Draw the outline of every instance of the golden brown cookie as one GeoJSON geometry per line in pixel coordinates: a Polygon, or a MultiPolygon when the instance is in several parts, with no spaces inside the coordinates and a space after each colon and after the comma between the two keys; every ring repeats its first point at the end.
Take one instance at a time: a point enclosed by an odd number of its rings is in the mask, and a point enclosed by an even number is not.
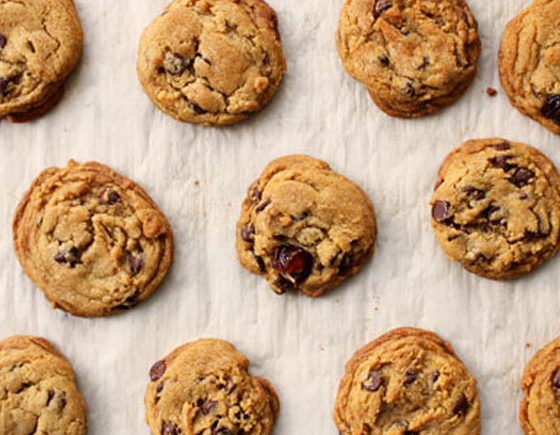
{"type": "Polygon", "coordinates": [[[293,155],[280,158],[271,162],[256,181],[249,187],[237,226],[237,251],[241,264],[252,273],[264,275],[274,291],[279,294],[296,289],[311,297],[320,296],[360,270],[373,253],[377,230],[373,205],[362,189],[343,176],[333,171],[327,163],[302,155],[293,155]]]}
{"type": "Polygon", "coordinates": [[[432,224],[437,238],[448,257],[461,263],[468,270],[483,277],[500,280],[511,279],[530,272],[555,254],[559,249],[560,209],[560,178],[552,162],[534,147],[497,138],[468,141],[448,155],[439,171],[438,179],[431,202],[432,212],[432,224]]]}
{"type": "Polygon", "coordinates": [[[346,0],[342,10],[337,35],[337,47],[346,71],[365,86],[376,105],[389,115],[407,118],[429,115],[454,102],[462,95],[471,83],[476,73],[478,59],[480,55],[480,42],[477,31],[477,24],[465,0],[346,0]]]}
{"type": "Polygon", "coordinates": [[[341,381],[335,405],[334,418],[341,435],[406,435],[421,434],[444,435],[475,435],[480,433],[480,403],[475,380],[455,354],[451,346],[432,332],[411,328],[400,328],[389,332],[357,351],[347,364],[345,374],[341,381]]]}
{"type": "Polygon", "coordinates": [[[86,433],[86,417],[85,402],[77,388],[74,373],[70,364],[48,341],[42,338],[25,336],[16,336],[0,341],[0,435],[27,435],[34,434],[57,435],[82,435],[86,433]]]}
{"type": "Polygon", "coordinates": [[[13,237],[18,258],[28,276],[42,289],[55,308],[59,308],[79,316],[104,316],[126,310],[149,297],[158,287],[171,265],[173,253],[173,236],[168,221],[141,187],[103,165],[95,162],[80,164],[71,160],[66,168],[49,168],[42,172],[20,202],[13,223],[13,237]]]}
{"type": "Polygon", "coordinates": [[[540,123],[555,134],[560,134],[560,48],[557,43],[558,39],[558,29],[560,25],[560,2],[553,0],[536,0],[527,8],[509,22],[504,31],[499,54],[499,69],[502,84],[512,103],[519,111],[540,123]]]}
{"type": "Polygon", "coordinates": [[[266,380],[248,374],[249,361],[230,344],[224,341],[215,339],[205,339],[189,343],[179,347],[162,360],[155,363],[150,370],[150,381],[145,396],[146,418],[153,435],[205,434],[212,435],[271,435],[279,410],[279,401],[273,386],[266,380]]]}
{"type": "Polygon", "coordinates": [[[39,117],[56,105],[62,96],[64,82],[75,67],[81,54],[83,42],[83,35],[81,26],[73,0],[19,0],[0,2],[0,118],[6,118],[15,122],[22,122],[39,117]]]}
{"type": "Polygon", "coordinates": [[[527,366],[522,379],[521,386],[525,396],[521,404],[520,413],[520,419],[525,435],[551,435],[560,434],[560,338],[557,338],[536,353],[527,366]]]}
{"type": "Polygon", "coordinates": [[[150,24],[143,33],[138,54],[137,71],[141,83],[151,100],[164,112],[181,121],[211,126],[231,124],[245,119],[266,105],[278,89],[286,68],[275,12],[262,0],[174,0],[163,13],[150,24]]]}

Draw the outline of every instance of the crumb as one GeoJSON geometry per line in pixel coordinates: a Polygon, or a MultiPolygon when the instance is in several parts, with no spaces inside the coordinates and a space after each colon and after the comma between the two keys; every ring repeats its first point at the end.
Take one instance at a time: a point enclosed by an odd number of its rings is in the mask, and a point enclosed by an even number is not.
{"type": "Polygon", "coordinates": [[[231,208],[232,207],[232,203],[230,202],[226,205],[231,208]]]}
{"type": "Polygon", "coordinates": [[[528,349],[532,347],[532,344],[527,342],[525,344],[525,348],[528,349]]]}
{"type": "Polygon", "coordinates": [[[497,91],[495,88],[489,87],[488,86],[486,93],[491,97],[492,97],[496,96],[498,92],[497,91]]]}
{"type": "Polygon", "coordinates": [[[320,346],[320,351],[324,351],[325,350],[323,346],[320,346]]]}
{"type": "Polygon", "coordinates": [[[200,184],[199,180],[195,180],[194,183],[195,186],[199,186],[200,184]]]}

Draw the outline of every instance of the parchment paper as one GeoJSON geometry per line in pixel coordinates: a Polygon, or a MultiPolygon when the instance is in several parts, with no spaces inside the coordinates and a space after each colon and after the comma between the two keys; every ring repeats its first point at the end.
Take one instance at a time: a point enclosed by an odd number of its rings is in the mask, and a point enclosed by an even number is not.
{"type": "Polygon", "coordinates": [[[342,0],[269,0],[278,13],[289,71],[278,95],[262,114],[233,128],[208,129],[179,123],[157,111],[141,90],[134,69],[140,31],[162,10],[168,0],[75,0],[85,29],[86,46],[81,65],[70,80],[63,102],[45,118],[22,126],[1,122],[0,133],[0,335],[37,334],[52,340],[72,361],[88,405],[90,434],[150,434],[144,420],[143,396],[150,365],[181,343],[201,337],[220,337],[231,341],[252,360],[252,371],[273,381],[281,396],[281,412],[276,435],[317,435],[338,433],[330,416],[343,366],[357,348],[395,326],[410,325],[434,330],[450,341],[479,382],[485,434],[520,434],[517,411],[521,396],[518,386],[524,365],[537,349],[560,334],[559,257],[525,279],[502,284],[475,277],[446,259],[431,230],[428,202],[440,162],[451,149],[469,138],[499,136],[535,145],[560,165],[560,139],[512,108],[498,82],[497,49],[505,22],[529,2],[518,0],[468,0],[480,25],[483,50],[476,81],[464,97],[452,107],[433,117],[410,121],[388,118],[371,103],[365,90],[345,74],[336,53],[334,35],[342,0]],[[69,158],[100,161],[142,184],[171,221],[176,237],[175,263],[168,280],[152,298],[124,315],[99,319],[79,319],[52,309],[18,265],[11,242],[11,221],[18,201],[36,175],[47,166],[64,165],[69,158]],[[334,168],[361,185],[374,200],[379,224],[378,252],[362,273],[328,296],[315,300],[291,294],[280,297],[272,293],[263,279],[241,270],[234,251],[235,224],[246,189],[270,159],[289,153],[306,153],[328,161],[334,168]],[[486,95],[487,85],[500,90],[494,99],[486,95]]]}

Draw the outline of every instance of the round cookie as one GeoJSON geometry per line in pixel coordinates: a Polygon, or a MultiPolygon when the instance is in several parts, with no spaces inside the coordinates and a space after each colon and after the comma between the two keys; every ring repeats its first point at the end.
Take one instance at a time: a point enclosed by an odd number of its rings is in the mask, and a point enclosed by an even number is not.
{"type": "Polygon", "coordinates": [[[255,435],[271,435],[279,410],[279,401],[273,386],[266,380],[248,374],[249,361],[230,344],[224,341],[215,339],[205,339],[189,343],[179,347],[164,359],[155,363],[150,370],[150,381],[145,396],[146,418],[153,435],[203,434],[222,435],[248,434],[255,435]]]}
{"type": "Polygon", "coordinates": [[[276,159],[269,164],[257,180],[249,187],[237,226],[237,251],[241,264],[252,273],[264,275],[273,290],[280,295],[291,290],[298,290],[311,297],[320,296],[360,270],[373,253],[377,230],[373,205],[363,190],[343,176],[333,171],[327,163],[302,155],[293,155],[276,159]]]}
{"type": "Polygon", "coordinates": [[[555,134],[560,134],[560,49],[557,43],[560,23],[560,2],[553,0],[536,0],[527,8],[509,22],[504,31],[499,53],[499,67],[501,82],[511,102],[519,111],[540,123],[555,134]]]}
{"type": "Polygon", "coordinates": [[[357,351],[347,364],[345,373],[340,384],[335,404],[334,419],[341,435],[355,435],[362,434],[375,435],[388,434],[401,435],[426,433],[435,434],[475,435],[480,433],[480,403],[475,380],[457,357],[451,346],[433,333],[413,328],[398,328],[384,335],[357,351]]]}
{"type": "Polygon", "coordinates": [[[277,25],[276,13],[262,0],[174,0],[145,30],[141,38],[137,64],[137,70],[140,81],[146,93],[157,107],[177,120],[209,126],[232,124],[245,119],[265,106],[277,91],[286,70],[286,64],[277,25]]]}
{"type": "Polygon", "coordinates": [[[526,435],[547,435],[560,433],[560,338],[557,338],[542,349],[532,358],[525,369],[521,384],[525,396],[520,406],[520,421],[526,435]]]}
{"type": "Polygon", "coordinates": [[[389,115],[406,118],[420,117],[434,113],[457,100],[466,90],[475,76],[480,52],[480,43],[475,19],[464,0],[442,0],[436,1],[414,0],[346,0],[342,10],[337,35],[337,48],[346,71],[368,89],[371,97],[377,106],[389,115]]]}
{"type": "Polygon", "coordinates": [[[82,435],[86,433],[86,417],[85,402],[77,388],[73,371],[69,362],[46,340],[38,337],[16,336],[0,341],[0,434],[5,435],[21,435],[36,434],[59,435],[82,435]]]}
{"type": "Polygon", "coordinates": [[[13,222],[13,235],[17,256],[25,271],[35,284],[43,290],[53,306],[79,316],[105,316],[125,310],[146,299],[156,290],[171,265],[173,252],[173,234],[168,222],[142,188],[103,165],[93,162],[81,164],[71,161],[66,168],[49,168],[41,173],[21,200],[13,222]]]}
{"type": "Polygon", "coordinates": [[[52,108],[62,98],[64,82],[75,67],[81,54],[83,43],[83,35],[81,26],[73,0],[20,0],[0,2],[0,118],[6,118],[15,122],[21,122],[37,118],[52,108]]]}
{"type": "Polygon", "coordinates": [[[511,279],[530,272],[555,254],[559,247],[560,211],[560,178],[554,166],[548,158],[533,147],[497,138],[468,141],[448,155],[439,171],[438,179],[431,202],[432,212],[432,224],[437,238],[448,257],[461,263],[467,270],[483,277],[498,280],[511,279]]]}

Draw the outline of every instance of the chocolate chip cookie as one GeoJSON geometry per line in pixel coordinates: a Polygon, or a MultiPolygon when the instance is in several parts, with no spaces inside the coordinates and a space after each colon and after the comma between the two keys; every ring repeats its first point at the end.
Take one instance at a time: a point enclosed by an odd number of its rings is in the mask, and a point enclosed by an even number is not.
{"type": "Polygon", "coordinates": [[[481,48],[475,18],[464,0],[346,0],[343,7],[337,33],[337,47],[346,71],[365,86],[376,105],[389,115],[410,118],[432,114],[456,101],[466,90],[475,76],[481,48]]]}
{"type": "Polygon", "coordinates": [[[286,68],[275,12],[262,0],[175,0],[166,8],[165,12],[151,23],[142,35],[138,56],[137,69],[140,81],[145,91],[156,106],[177,120],[210,126],[232,124],[247,118],[268,103],[279,87],[286,68]]]}
{"type": "Polygon", "coordinates": [[[64,82],[75,67],[82,51],[83,39],[82,29],[73,0],[5,0],[0,3],[0,117],[16,122],[31,120],[45,113],[62,98],[64,82]]]}
{"type": "Polygon", "coordinates": [[[525,395],[520,407],[520,419],[525,435],[548,435],[560,433],[560,338],[557,338],[538,352],[527,365],[522,379],[521,386],[525,395]]]}
{"type": "Polygon", "coordinates": [[[346,366],[346,372],[341,382],[336,400],[334,418],[341,435],[422,434],[452,434],[475,435],[480,433],[480,403],[475,380],[455,354],[450,344],[431,332],[410,328],[400,328],[383,335],[356,352],[346,366]]]}
{"type": "Polygon", "coordinates": [[[376,222],[374,208],[369,198],[359,187],[341,175],[333,171],[327,163],[302,155],[293,155],[276,159],[269,164],[260,176],[249,188],[237,226],[237,251],[241,264],[252,273],[264,275],[275,292],[280,294],[297,289],[310,297],[320,296],[350,276],[358,272],[373,253],[376,234],[376,222]]]}
{"type": "Polygon", "coordinates": [[[232,435],[236,434],[267,435],[271,434],[279,411],[279,401],[273,386],[266,380],[248,374],[249,361],[230,344],[224,341],[215,339],[205,339],[185,344],[176,349],[164,359],[155,363],[149,371],[150,381],[145,396],[146,418],[153,435],[203,434],[214,435],[232,435]]]}
{"type": "Polygon", "coordinates": [[[57,435],[82,435],[86,433],[86,418],[85,403],[75,383],[74,373],[70,364],[47,340],[37,337],[17,336],[0,341],[0,435],[25,435],[34,434],[57,435]]]}
{"type": "Polygon", "coordinates": [[[18,207],[13,224],[13,237],[18,258],[28,276],[43,290],[53,306],[79,316],[103,316],[123,311],[148,298],[160,284],[171,265],[173,252],[173,235],[167,220],[142,188],[103,165],[95,162],[80,164],[71,160],[66,168],[49,168],[41,173],[24,196],[18,207]]]}
{"type": "Polygon", "coordinates": [[[559,246],[560,211],[560,178],[552,162],[535,148],[498,138],[468,141],[451,153],[441,167],[431,202],[432,212],[432,224],[437,238],[448,257],[461,263],[468,270],[482,277],[499,280],[515,278],[531,271],[557,253],[559,246]]]}
{"type": "Polygon", "coordinates": [[[560,3],[555,0],[536,0],[507,24],[501,44],[499,55],[499,69],[502,84],[512,103],[519,111],[537,121],[555,134],[560,134],[560,48],[558,44],[558,34],[557,30],[560,25],[560,3]]]}

